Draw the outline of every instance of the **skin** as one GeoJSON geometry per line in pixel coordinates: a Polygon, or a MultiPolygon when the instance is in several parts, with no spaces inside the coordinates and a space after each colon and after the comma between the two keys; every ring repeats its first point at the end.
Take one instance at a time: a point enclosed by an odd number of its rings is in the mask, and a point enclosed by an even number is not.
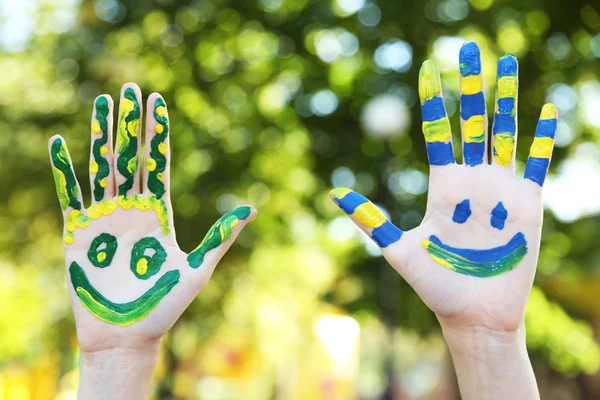
{"type": "MultiPolygon", "coordinates": [[[[539,394],[525,345],[524,313],[534,278],[539,250],[543,213],[541,184],[515,176],[515,156],[513,150],[508,165],[503,165],[495,159],[489,160],[485,152],[482,163],[434,165],[430,168],[429,189],[426,214],[420,226],[404,233],[400,239],[382,248],[383,257],[401,274],[438,318],[452,354],[463,399],[537,399],[539,394]],[[432,259],[422,245],[423,240],[434,234],[449,246],[471,249],[488,249],[504,245],[518,232],[523,232],[527,241],[527,253],[513,269],[490,277],[471,276],[444,267],[432,259]],[[491,226],[491,213],[500,201],[509,213],[502,230],[491,226]],[[469,198],[472,215],[463,223],[457,223],[452,220],[456,205],[469,198]]],[[[371,237],[372,230],[353,217],[354,222],[371,237]]],[[[486,122],[485,146],[494,146],[494,136],[490,141],[486,122]]],[[[429,87],[421,75],[420,92],[426,94],[429,87]]],[[[555,112],[554,106],[546,105],[545,112],[555,112]]],[[[432,69],[432,62],[425,62],[424,69],[432,69]]],[[[332,195],[336,204],[341,201],[332,195]]]]}
{"type": "MultiPolygon", "coordinates": [[[[148,186],[148,171],[144,168],[150,149],[142,153],[140,143],[144,136],[147,143],[156,135],[157,122],[152,112],[148,112],[144,131],[140,122],[133,153],[140,160],[131,180],[123,176],[117,167],[119,146],[113,151],[113,120],[118,121],[117,115],[113,119],[113,102],[109,95],[102,95],[108,106],[108,151],[103,155],[109,164],[108,181],[101,198],[92,196],[92,205],[85,210],[80,188],[72,192],[81,205],[81,215],[93,215],[93,207],[103,201],[118,201],[119,190],[128,196],[155,200],[137,203],[152,204],[159,200],[164,202],[164,213],[141,210],[133,206],[128,209],[118,206],[110,213],[92,218],[74,231],[72,244],[65,244],[65,257],[69,292],[77,329],[77,335],[81,351],[79,399],[148,399],[152,376],[162,338],[207,283],[221,257],[225,254],[239,233],[257,212],[250,206],[245,219],[238,219],[227,233],[205,250],[201,265],[192,268],[187,260],[188,254],[180,249],[176,241],[169,191],[169,172],[170,149],[168,135],[163,141],[167,146],[162,183],[164,188],[158,197],[148,186]],[[70,266],[75,263],[82,269],[92,288],[111,302],[123,304],[150,297],[145,295],[156,283],[178,274],[177,282],[146,312],[137,312],[135,320],[120,324],[116,322],[110,323],[91,313],[83,304],[71,280],[70,266]],[[166,255],[157,272],[150,264],[151,276],[141,279],[133,273],[131,264],[132,250],[141,239],[150,237],[159,243],[166,255]],[[93,240],[104,232],[114,236],[119,244],[109,265],[95,266],[90,262],[88,253],[93,240]]],[[[127,90],[135,95],[143,120],[141,92],[137,85],[128,82],[121,91],[121,100],[127,90]]],[[[153,110],[157,100],[164,102],[157,92],[149,96],[146,110],[153,110]]],[[[95,106],[92,121],[92,145],[101,135],[94,126],[96,108],[95,106]]],[[[49,142],[49,150],[58,139],[66,146],[64,139],[55,135],[49,142]]],[[[75,209],[69,204],[63,211],[65,218],[75,209]]],[[[91,169],[92,192],[95,184],[95,169],[91,169]]],[[[169,119],[165,108],[164,122],[169,119]]],[[[65,225],[65,239],[69,235],[65,225]]]]}

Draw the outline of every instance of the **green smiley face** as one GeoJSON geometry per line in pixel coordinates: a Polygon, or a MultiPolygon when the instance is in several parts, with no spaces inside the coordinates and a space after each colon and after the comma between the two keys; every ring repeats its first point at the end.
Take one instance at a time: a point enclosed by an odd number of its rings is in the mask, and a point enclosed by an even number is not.
{"type": "MultiPolygon", "coordinates": [[[[71,280],[75,291],[83,304],[93,315],[106,322],[122,326],[126,326],[143,319],[148,315],[179,281],[180,274],[179,270],[171,270],[160,277],[152,287],[135,300],[125,303],[116,303],[109,300],[97,291],[89,281],[83,269],[76,262],[72,262],[69,269],[71,280]]],[[[157,239],[153,237],[144,237],[134,244],[131,253],[130,269],[137,278],[144,280],[148,279],[157,273],[166,260],[167,255],[165,250],[157,239]]],[[[95,266],[99,268],[105,268],[110,265],[118,247],[116,238],[109,234],[104,233],[99,235],[93,240],[88,253],[88,259],[95,266]]]]}

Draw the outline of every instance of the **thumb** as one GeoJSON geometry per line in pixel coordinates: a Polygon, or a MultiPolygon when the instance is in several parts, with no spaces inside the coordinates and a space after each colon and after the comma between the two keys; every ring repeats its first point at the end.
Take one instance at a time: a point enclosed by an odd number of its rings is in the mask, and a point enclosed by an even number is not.
{"type": "Polygon", "coordinates": [[[195,269],[206,264],[210,266],[211,271],[231,246],[241,231],[249,221],[253,219],[256,214],[256,210],[252,207],[248,206],[242,206],[228,212],[215,222],[197,248],[188,255],[187,260],[190,266],[195,269]]]}
{"type": "Polygon", "coordinates": [[[355,224],[375,241],[379,247],[385,248],[401,239],[403,231],[390,222],[377,207],[364,196],[350,189],[344,188],[336,188],[331,191],[330,195],[333,201],[352,219],[355,224]]]}

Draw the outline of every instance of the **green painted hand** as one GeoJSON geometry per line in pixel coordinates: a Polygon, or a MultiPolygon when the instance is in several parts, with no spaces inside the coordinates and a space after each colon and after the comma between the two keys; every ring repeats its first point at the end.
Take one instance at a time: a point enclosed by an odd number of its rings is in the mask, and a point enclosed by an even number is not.
{"type": "Polygon", "coordinates": [[[124,338],[126,343],[141,343],[162,336],[175,322],[208,281],[215,267],[244,226],[254,217],[255,210],[248,206],[239,207],[227,213],[215,223],[199,246],[189,254],[182,252],[176,243],[169,192],[170,128],[166,104],[157,92],[148,97],[145,130],[145,150],[141,156],[141,92],[135,84],[125,84],[122,90],[117,124],[116,149],[112,150],[113,101],[108,95],[99,96],[95,101],[91,127],[92,140],[90,166],[90,176],[93,198],[91,206],[84,210],[81,193],[64,139],[59,136],[52,137],[49,142],[50,157],[57,191],[65,222],[64,233],[65,253],[72,304],[76,320],[79,341],[82,350],[94,350],[122,346],[124,338]],[[140,169],[142,169],[142,188],[140,192],[140,169]]]}
{"type": "Polygon", "coordinates": [[[523,322],[526,302],[532,285],[538,256],[543,213],[541,190],[551,158],[557,122],[557,110],[551,103],[543,107],[525,170],[525,179],[515,178],[515,153],[517,134],[517,59],[510,54],[499,59],[493,130],[488,140],[488,120],[484,96],[479,47],[470,41],[460,51],[461,94],[460,99],[464,165],[455,164],[449,120],[445,110],[440,77],[437,64],[427,60],[421,69],[419,84],[424,134],[431,168],[427,209],[422,224],[411,231],[403,232],[384,217],[378,209],[363,196],[348,189],[339,188],[332,191],[332,198],[380,247],[385,258],[407,281],[443,322],[460,326],[480,325],[493,330],[509,331],[518,329],[523,322]],[[488,142],[493,159],[488,163],[488,142]]]}

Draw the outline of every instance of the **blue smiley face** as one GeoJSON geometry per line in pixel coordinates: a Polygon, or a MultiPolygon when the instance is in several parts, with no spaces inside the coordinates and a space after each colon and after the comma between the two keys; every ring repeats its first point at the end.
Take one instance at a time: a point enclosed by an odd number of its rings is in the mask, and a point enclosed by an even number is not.
{"type": "MultiPolygon", "coordinates": [[[[423,246],[434,261],[447,268],[460,273],[480,277],[491,277],[512,270],[523,258],[527,252],[527,244],[523,232],[518,232],[505,245],[487,249],[475,249],[451,247],[443,243],[437,236],[433,235],[422,241],[423,246]]],[[[503,230],[509,213],[500,201],[491,211],[490,224],[494,229],[503,230]]],[[[454,223],[464,224],[472,214],[470,200],[466,199],[456,205],[452,219],[454,223]]]]}

